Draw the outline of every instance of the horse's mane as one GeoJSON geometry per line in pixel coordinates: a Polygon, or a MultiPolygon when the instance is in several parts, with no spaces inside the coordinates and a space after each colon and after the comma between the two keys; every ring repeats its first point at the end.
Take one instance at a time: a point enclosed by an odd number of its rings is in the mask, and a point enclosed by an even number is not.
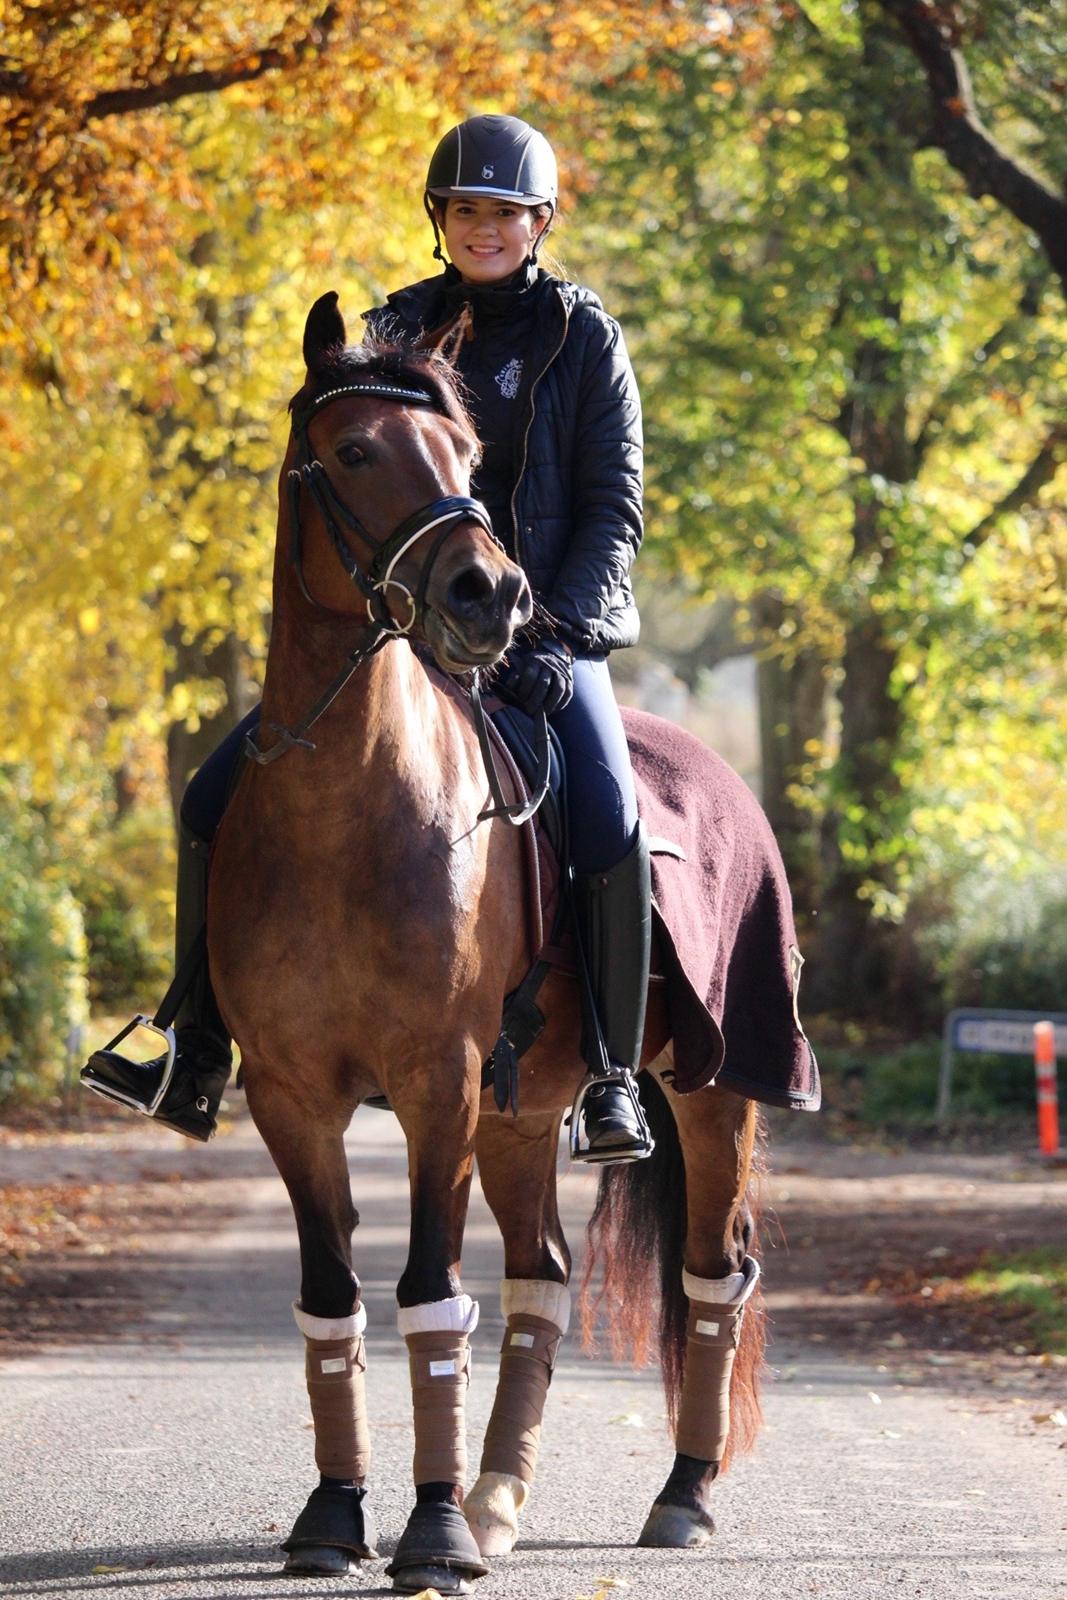
{"type": "Polygon", "coordinates": [[[423,388],[430,393],[434,409],[457,425],[470,440],[480,455],[476,432],[463,397],[462,382],[454,367],[440,356],[402,344],[370,339],[362,345],[335,347],[326,351],[306,381],[289,402],[289,413],[296,413],[322,393],[354,382],[379,380],[405,387],[423,388]]]}

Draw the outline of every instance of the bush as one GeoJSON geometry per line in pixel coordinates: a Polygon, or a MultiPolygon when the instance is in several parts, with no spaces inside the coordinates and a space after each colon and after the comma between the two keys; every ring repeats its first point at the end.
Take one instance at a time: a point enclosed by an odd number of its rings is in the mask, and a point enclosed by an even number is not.
{"type": "Polygon", "coordinates": [[[982,920],[964,935],[947,964],[946,1001],[949,1008],[967,1006],[1029,1010],[1067,1010],[1067,894],[1061,893],[1043,900],[1036,893],[1024,900],[1007,900],[995,908],[987,908],[982,920]]]}
{"type": "Polygon", "coordinates": [[[175,867],[173,829],[169,809],[137,806],[110,827],[95,834],[91,846],[70,869],[70,885],[84,915],[87,942],[90,998],[94,1011],[120,1012],[154,1007],[171,977],[175,867]]]}
{"type": "Polygon", "coordinates": [[[80,908],[50,862],[44,825],[17,774],[0,769],[0,1103],[17,1095],[37,1098],[52,1092],[62,1080],[69,1040],[73,1030],[84,1023],[88,1014],[85,935],[80,908]]]}
{"type": "Polygon", "coordinates": [[[159,983],[161,964],[153,945],[144,909],[134,904],[125,884],[95,871],[78,875],[76,890],[85,921],[90,996],[93,1007],[107,1012],[126,1009],[133,999],[141,1005],[159,983]]]}
{"type": "MultiPolygon", "coordinates": [[[[889,1046],[883,1042],[817,1049],[823,1081],[824,1109],[853,1132],[877,1130],[890,1138],[937,1132],[937,1107],[941,1054],[939,1037],[889,1046]]],[[[1018,1127],[1032,1123],[1034,1103],[1033,1066],[1026,1058],[1001,1055],[967,1054],[956,1058],[952,1095],[951,1134],[999,1129],[1014,1137],[1018,1127]]]]}

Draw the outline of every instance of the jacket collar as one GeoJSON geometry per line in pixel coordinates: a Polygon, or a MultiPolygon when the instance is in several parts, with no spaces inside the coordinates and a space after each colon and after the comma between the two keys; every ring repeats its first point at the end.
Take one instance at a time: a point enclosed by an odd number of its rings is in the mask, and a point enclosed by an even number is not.
{"type": "MultiPolygon", "coordinates": [[[[444,322],[448,315],[447,292],[450,274],[446,271],[389,294],[383,308],[363,314],[388,336],[390,321],[398,325],[402,336],[415,339],[425,328],[432,328],[444,322]]],[[[547,296],[550,291],[567,314],[582,300],[598,303],[591,292],[565,280],[559,280],[542,268],[537,270],[536,283],[544,287],[547,296]]]]}

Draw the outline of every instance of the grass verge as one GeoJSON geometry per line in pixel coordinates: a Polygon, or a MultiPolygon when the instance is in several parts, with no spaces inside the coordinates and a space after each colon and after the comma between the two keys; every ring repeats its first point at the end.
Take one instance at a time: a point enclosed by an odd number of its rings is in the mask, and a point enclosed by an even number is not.
{"type": "Polygon", "coordinates": [[[994,1310],[1025,1317],[1029,1334],[1040,1352],[1067,1356],[1067,1248],[1048,1246],[1010,1255],[990,1256],[962,1281],[965,1291],[994,1310]]]}

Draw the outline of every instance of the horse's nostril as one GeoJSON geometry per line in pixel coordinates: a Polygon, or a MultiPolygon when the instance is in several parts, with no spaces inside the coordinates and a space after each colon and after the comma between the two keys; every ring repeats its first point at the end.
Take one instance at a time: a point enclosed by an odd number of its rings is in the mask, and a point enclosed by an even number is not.
{"type": "Polygon", "coordinates": [[[492,576],[481,567],[474,564],[454,577],[449,586],[448,595],[449,605],[456,611],[462,613],[480,610],[494,599],[496,592],[496,583],[492,576]]]}

